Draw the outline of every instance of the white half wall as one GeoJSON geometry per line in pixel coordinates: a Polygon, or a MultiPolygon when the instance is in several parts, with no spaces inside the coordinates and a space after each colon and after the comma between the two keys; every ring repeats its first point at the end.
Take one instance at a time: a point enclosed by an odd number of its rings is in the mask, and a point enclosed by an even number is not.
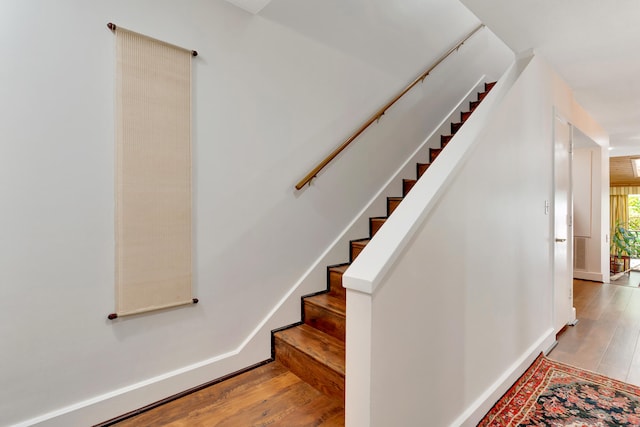
{"type": "MultiPolygon", "coordinates": [[[[0,68],[0,130],[0,194],[5,208],[1,210],[0,268],[0,425],[92,425],[269,358],[271,329],[300,320],[300,296],[326,287],[324,265],[346,260],[348,247],[333,245],[367,225],[349,226],[394,174],[484,74],[494,80],[510,63],[513,54],[486,30],[446,62],[318,177],[314,184],[297,193],[293,188],[297,180],[407,83],[478,24],[478,20],[455,1],[410,2],[416,9],[387,14],[390,3],[356,18],[347,51],[329,42],[318,24],[311,35],[284,24],[272,8],[267,17],[250,14],[223,0],[155,1],[114,1],[91,4],[78,0],[3,0],[0,4],[0,52],[6,60],[0,68]],[[114,40],[108,22],[199,52],[193,67],[194,290],[200,304],[111,321],[105,317],[114,310],[114,119],[114,40]],[[384,29],[386,43],[373,50],[359,34],[384,29]],[[359,45],[370,50],[366,59],[351,54],[359,45]],[[412,34],[412,50],[402,50],[407,31],[412,34]],[[438,30],[437,44],[428,32],[438,30]],[[395,21],[408,13],[412,20],[395,21]]],[[[316,0],[314,8],[328,7],[317,17],[343,19],[343,5],[316,0]]]]}
{"type": "Polygon", "coordinates": [[[570,89],[541,57],[522,57],[496,86],[452,142],[412,190],[392,216],[346,272],[343,280],[347,289],[347,372],[356,373],[347,377],[347,426],[423,425],[428,413],[429,425],[474,425],[541,351],[547,351],[555,340],[553,332],[552,219],[545,211],[545,202],[553,200],[553,111],[559,112],[595,140],[604,140],[607,136],[592,118],[574,102],[570,89]]]}

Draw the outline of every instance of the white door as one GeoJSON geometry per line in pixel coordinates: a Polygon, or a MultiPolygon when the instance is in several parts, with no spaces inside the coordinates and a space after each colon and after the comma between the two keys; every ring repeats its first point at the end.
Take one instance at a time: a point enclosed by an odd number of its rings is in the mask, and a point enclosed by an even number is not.
{"type": "Polygon", "coordinates": [[[554,239],[554,325],[556,334],[566,325],[574,322],[575,318],[573,307],[572,270],[571,266],[572,252],[572,207],[571,184],[571,125],[557,116],[554,121],[554,239]]]}

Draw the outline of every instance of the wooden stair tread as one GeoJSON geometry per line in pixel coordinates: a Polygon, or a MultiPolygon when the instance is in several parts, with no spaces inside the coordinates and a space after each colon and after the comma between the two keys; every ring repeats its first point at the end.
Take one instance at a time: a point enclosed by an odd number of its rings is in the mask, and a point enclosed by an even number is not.
{"type": "Polygon", "coordinates": [[[445,143],[452,139],[454,135],[452,134],[447,134],[445,135],[441,135],[441,143],[445,143]]]}
{"type": "Polygon", "coordinates": [[[411,190],[416,183],[418,181],[415,179],[403,179],[403,196],[407,197],[406,196],[411,190]]]}
{"type": "Polygon", "coordinates": [[[387,197],[387,215],[390,216],[400,203],[402,201],[403,197],[387,197]]]}
{"type": "Polygon", "coordinates": [[[429,158],[431,163],[433,163],[439,154],[442,152],[443,148],[429,148],[429,158]]]}
{"type": "Polygon", "coordinates": [[[304,323],[344,342],[346,337],[346,293],[330,292],[303,298],[303,303],[304,323]]]}
{"type": "Polygon", "coordinates": [[[417,163],[416,168],[416,175],[418,179],[424,174],[430,165],[430,163],[417,163]]]}
{"type": "Polygon", "coordinates": [[[332,271],[338,272],[342,274],[345,272],[350,265],[350,263],[342,263],[344,264],[340,264],[329,266],[328,268],[332,271]]]}
{"type": "Polygon", "coordinates": [[[372,239],[368,238],[364,238],[362,239],[352,240],[350,243],[350,260],[353,261],[357,258],[364,248],[369,242],[372,239]]]}
{"type": "Polygon", "coordinates": [[[275,334],[276,338],[303,353],[318,362],[326,366],[344,378],[345,372],[345,343],[306,324],[302,324],[298,326],[280,331],[275,334]]]}
{"type": "Polygon", "coordinates": [[[346,292],[345,288],[342,285],[342,277],[347,268],[350,266],[350,263],[344,263],[327,267],[327,288],[331,294],[340,297],[345,298],[346,292]]]}
{"type": "Polygon", "coordinates": [[[370,217],[369,220],[369,226],[370,232],[369,230],[370,237],[373,237],[379,230],[386,221],[389,218],[385,216],[386,217],[370,217]]]}
{"type": "Polygon", "coordinates": [[[313,305],[320,307],[337,315],[344,317],[346,316],[346,303],[345,299],[336,296],[329,293],[324,293],[304,298],[305,303],[313,305]]]}
{"type": "Polygon", "coordinates": [[[354,247],[355,246],[363,248],[369,243],[371,239],[369,238],[361,238],[363,239],[352,240],[351,243],[354,247]]]}

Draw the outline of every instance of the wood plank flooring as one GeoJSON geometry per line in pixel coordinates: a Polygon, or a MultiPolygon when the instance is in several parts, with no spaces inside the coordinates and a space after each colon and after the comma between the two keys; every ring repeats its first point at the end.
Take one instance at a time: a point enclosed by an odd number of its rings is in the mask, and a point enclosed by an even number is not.
{"type": "Polygon", "coordinates": [[[342,400],[330,398],[310,386],[277,362],[272,362],[237,376],[116,424],[117,427],[154,427],[158,426],[195,427],[228,426],[228,427],[269,426],[293,427],[298,426],[321,426],[325,427],[344,426],[344,406],[342,400]]]}
{"type": "MultiPolygon", "coordinates": [[[[300,379],[277,362],[273,362],[116,424],[117,427],[161,426],[188,427],[211,426],[344,426],[344,406],[341,400],[327,397],[300,379]]],[[[617,281],[618,284],[605,284],[578,280],[574,280],[574,303],[579,321],[576,326],[568,328],[558,339],[558,345],[547,357],[640,386],[640,272],[632,272],[630,276],[617,281]]]]}
{"type": "Polygon", "coordinates": [[[574,303],[579,321],[576,326],[568,327],[558,338],[558,346],[547,356],[552,359],[602,374],[631,384],[640,385],[640,289],[637,285],[640,280],[640,272],[631,272],[631,276],[616,282],[621,284],[607,284],[578,280],[574,280],[574,303]]]}

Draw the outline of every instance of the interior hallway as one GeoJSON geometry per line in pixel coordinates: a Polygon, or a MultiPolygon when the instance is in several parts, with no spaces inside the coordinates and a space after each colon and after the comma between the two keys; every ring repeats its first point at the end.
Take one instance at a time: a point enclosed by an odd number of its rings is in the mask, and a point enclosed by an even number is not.
{"type": "Polygon", "coordinates": [[[558,338],[558,345],[548,356],[549,358],[595,372],[636,385],[640,385],[640,289],[637,285],[640,281],[640,272],[633,272],[629,275],[609,284],[579,280],[574,280],[574,303],[579,321],[576,326],[569,326],[558,338]]]}

